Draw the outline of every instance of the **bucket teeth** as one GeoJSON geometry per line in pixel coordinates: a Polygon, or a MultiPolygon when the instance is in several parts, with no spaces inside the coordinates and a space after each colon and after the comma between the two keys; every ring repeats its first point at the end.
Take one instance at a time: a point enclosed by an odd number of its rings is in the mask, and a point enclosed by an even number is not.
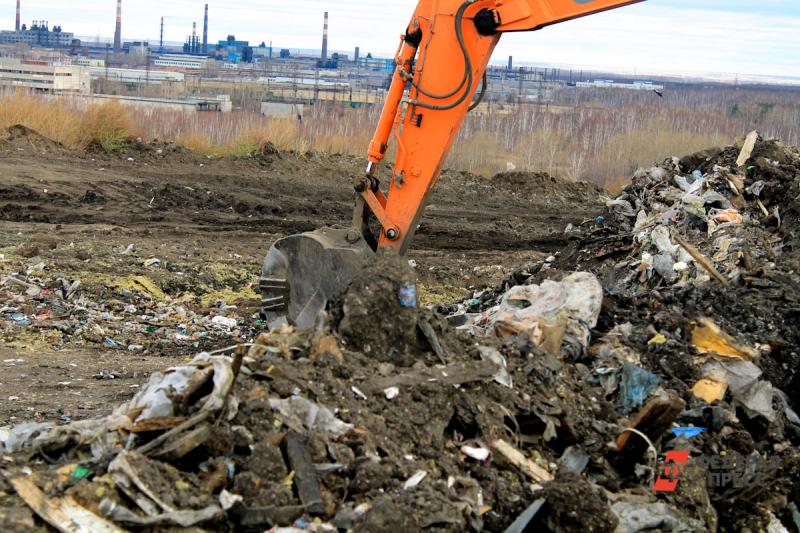
{"type": "Polygon", "coordinates": [[[262,291],[266,289],[281,290],[289,290],[288,280],[280,278],[272,278],[262,277],[259,281],[259,285],[262,291]]]}
{"type": "Polygon", "coordinates": [[[261,294],[261,315],[265,317],[267,313],[274,314],[286,313],[288,310],[288,304],[290,288],[287,279],[277,278],[261,277],[259,280],[259,286],[261,294]]]}

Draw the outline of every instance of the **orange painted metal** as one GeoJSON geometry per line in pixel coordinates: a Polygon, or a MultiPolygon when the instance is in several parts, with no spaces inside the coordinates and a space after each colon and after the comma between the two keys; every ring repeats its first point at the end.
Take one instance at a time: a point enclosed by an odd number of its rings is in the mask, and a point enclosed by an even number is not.
{"type": "Polygon", "coordinates": [[[403,254],[407,251],[430,196],[440,176],[441,167],[461,127],[496,46],[503,32],[536,30],[548,25],[639,2],[644,0],[467,0],[420,0],[396,57],[397,67],[382,115],[369,149],[368,175],[373,176],[376,167],[384,158],[392,135],[398,145],[391,186],[385,200],[368,189],[360,193],[383,227],[378,246],[393,248],[403,254]],[[496,33],[486,36],[479,34],[474,21],[475,15],[485,10],[491,11],[497,24],[496,33]],[[471,67],[467,69],[457,26],[471,67]],[[416,47],[413,38],[421,30],[422,41],[416,47]]]}

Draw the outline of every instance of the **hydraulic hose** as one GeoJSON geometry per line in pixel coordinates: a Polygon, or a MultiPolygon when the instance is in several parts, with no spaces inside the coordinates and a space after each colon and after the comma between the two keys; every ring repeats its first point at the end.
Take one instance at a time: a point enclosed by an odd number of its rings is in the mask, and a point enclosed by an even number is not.
{"type": "Polygon", "coordinates": [[[482,102],[487,92],[488,86],[488,78],[486,73],[483,74],[482,84],[481,91],[478,98],[475,102],[471,104],[468,111],[472,111],[478,107],[482,102]]]}
{"type": "Polygon", "coordinates": [[[455,28],[458,42],[464,57],[465,65],[465,75],[460,84],[450,95],[434,95],[423,90],[412,80],[412,85],[422,94],[431,98],[438,99],[445,99],[453,96],[463,89],[466,82],[466,88],[457,101],[450,104],[440,106],[420,102],[412,99],[411,104],[426,109],[443,111],[453,109],[463,103],[472,90],[474,80],[473,76],[471,59],[465,43],[463,32],[463,20],[466,10],[477,0],[466,0],[459,8],[456,14],[455,21],[455,28]]]}

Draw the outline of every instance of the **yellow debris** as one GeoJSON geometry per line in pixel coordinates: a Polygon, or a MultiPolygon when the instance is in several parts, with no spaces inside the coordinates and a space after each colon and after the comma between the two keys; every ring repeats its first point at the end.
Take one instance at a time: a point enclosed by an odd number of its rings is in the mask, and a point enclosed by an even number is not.
{"type": "Polygon", "coordinates": [[[149,278],[145,276],[130,276],[130,277],[113,280],[107,283],[109,287],[119,290],[129,290],[147,294],[156,299],[161,300],[167,299],[165,293],[149,278]]]}
{"type": "Polygon", "coordinates": [[[697,382],[692,389],[694,395],[709,404],[713,403],[715,401],[721,401],[724,397],[728,387],[726,383],[705,378],[697,382]]]}
{"type": "Polygon", "coordinates": [[[662,334],[658,334],[653,337],[653,338],[649,340],[648,345],[662,345],[667,343],[668,339],[662,334]]]}
{"type": "Polygon", "coordinates": [[[219,291],[210,292],[206,293],[201,296],[201,305],[205,307],[209,307],[222,300],[227,305],[233,305],[243,300],[258,300],[259,298],[258,294],[251,288],[245,288],[242,290],[237,292],[230,289],[226,289],[219,291]]]}
{"type": "Polygon", "coordinates": [[[701,318],[698,322],[692,333],[692,337],[691,344],[702,354],[715,354],[719,356],[736,358],[744,360],[750,360],[758,357],[758,352],[754,349],[740,343],[730,335],[723,331],[711,320],[707,318],[701,318]]]}

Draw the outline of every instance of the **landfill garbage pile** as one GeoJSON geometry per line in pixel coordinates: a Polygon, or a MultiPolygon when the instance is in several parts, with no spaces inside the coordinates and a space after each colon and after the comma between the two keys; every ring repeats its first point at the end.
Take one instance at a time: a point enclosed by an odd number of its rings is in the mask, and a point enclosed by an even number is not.
{"type": "MultiPolygon", "coordinates": [[[[13,257],[0,256],[0,277],[0,338],[12,345],[31,345],[30,338],[36,338],[36,344],[58,349],[88,345],[133,353],[179,353],[253,335],[258,324],[252,319],[253,309],[230,305],[226,301],[256,300],[251,281],[242,282],[237,293],[231,290],[215,291],[205,286],[205,294],[195,295],[190,283],[178,281],[189,275],[171,272],[164,267],[175,268],[154,257],[137,258],[134,243],[112,252],[121,261],[136,264],[141,272],[127,275],[88,272],[64,267],[67,262],[50,250],[48,257],[36,246],[10,248],[17,255],[13,257]],[[183,289],[182,293],[170,297],[153,278],[168,276],[167,282],[183,289]]],[[[93,257],[79,250],[76,260],[90,262],[93,257]]]]}
{"type": "Polygon", "coordinates": [[[574,245],[557,256],[525,267],[500,286],[438,312],[418,306],[414,270],[396,256],[382,253],[319,318],[313,330],[278,329],[217,353],[200,353],[189,364],[155,374],[136,396],[104,418],[63,424],[28,424],[0,429],[0,530],[22,530],[46,523],[62,531],[171,531],[189,528],[218,531],[585,531],[622,533],[644,531],[792,531],[800,528],[800,425],[796,381],[798,285],[795,254],[796,198],[800,191],[800,154],[794,149],[752,137],[742,145],[676,161],[637,174],[631,186],[593,223],[569,230],[574,245]],[[720,221],[714,208],[725,210],[732,221],[720,221]],[[732,239],[721,255],[717,238],[732,239]],[[760,180],[759,195],[746,191],[760,180]]]}
{"type": "Polygon", "coordinates": [[[540,349],[553,353],[552,332],[556,331],[561,356],[583,375],[584,382],[603,389],[597,397],[615,401],[616,414],[627,414],[634,429],[642,425],[659,458],[672,451],[690,451],[677,490],[660,500],[686,512],[688,476],[695,476],[706,513],[694,515],[705,523],[701,530],[778,530],[774,518],[790,531],[800,529],[797,443],[800,439],[800,328],[800,286],[798,245],[800,184],[800,150],[777,141],[765,140],[753,132],[735,145],[668,160],[658,166],[638,171],[619,196],[607,202],[605,213],[579,228],[567,227],[573,243],[556,257],[527,265],[496,288],[484,291],[460,305],[442,306],[454,326],[482,337],[506,337],[523,329],[540,349]],[[580,296],[591,302],[597,289],[581,282],[591,272],[602,283],[603,303],[595,324],[573,308],[573,300],[580,296]],[[665,390],[674,401],[672,412],[666,402],[659,413],[647,407],[665,390]]]}

